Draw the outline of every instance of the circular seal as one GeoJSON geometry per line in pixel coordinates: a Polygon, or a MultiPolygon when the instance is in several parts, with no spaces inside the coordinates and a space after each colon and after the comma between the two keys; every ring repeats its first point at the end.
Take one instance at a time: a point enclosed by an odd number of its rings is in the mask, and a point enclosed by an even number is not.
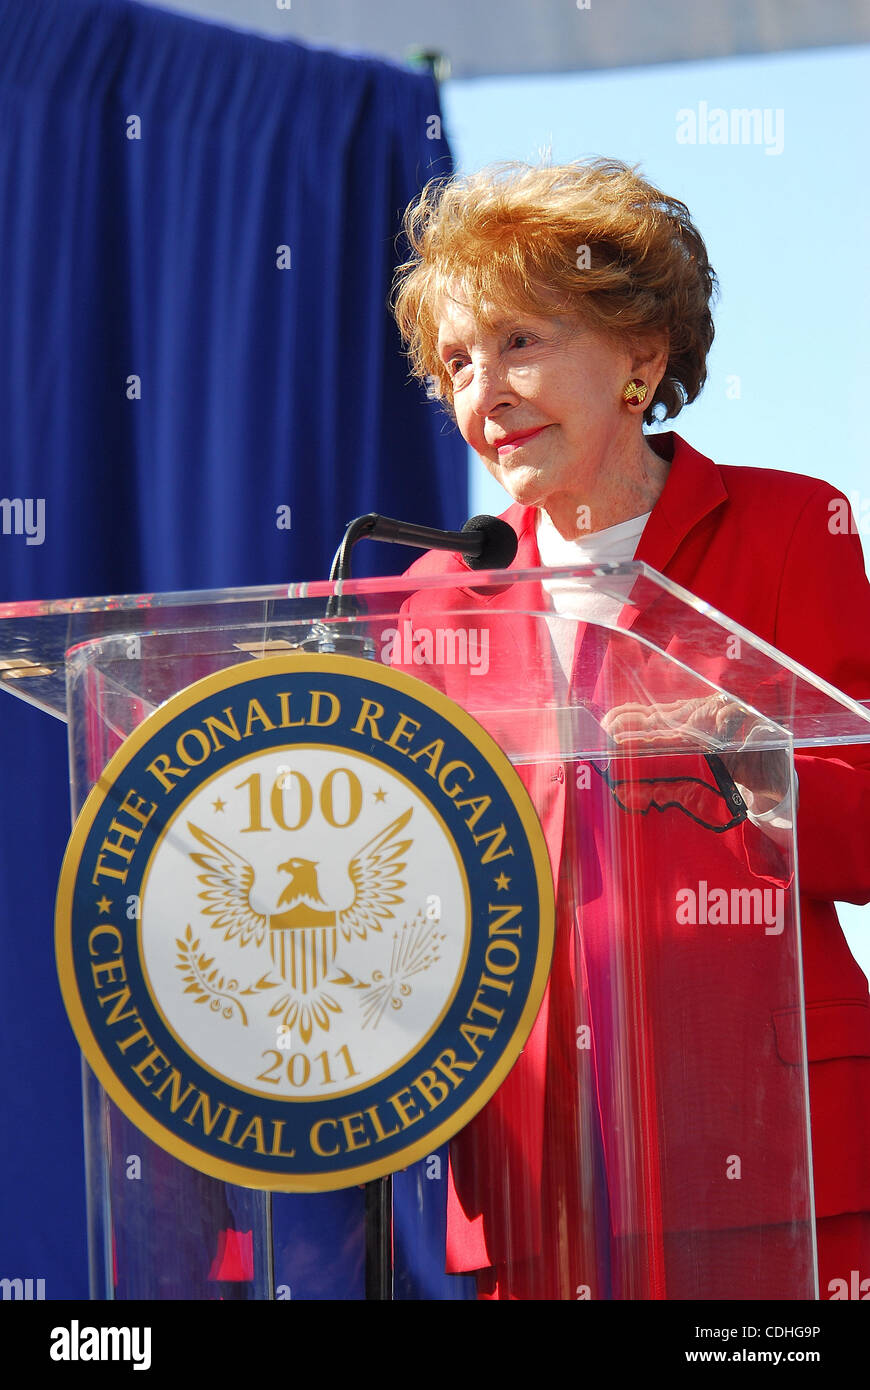
{"type": "Polygon", "coordinates": [[[97,1078],[128,1118],[164,1149],[205,1173],[245,1186],[294,1192],[335,1189],[381,1177],[429,1153],[468,1123],[501,1084],[525,1043],[543,997],[552,952],[554,923],[552,880],[545,840],[527,792],[510,762],[480,725],[445,696],[407,674],[352,657],[292,655],[249,662],[203,679],[168,700],[128,738],[101,774],[76,823],[62,867],[56,910],[56,945],[61,988],[76,1037],[97,1078]]]}

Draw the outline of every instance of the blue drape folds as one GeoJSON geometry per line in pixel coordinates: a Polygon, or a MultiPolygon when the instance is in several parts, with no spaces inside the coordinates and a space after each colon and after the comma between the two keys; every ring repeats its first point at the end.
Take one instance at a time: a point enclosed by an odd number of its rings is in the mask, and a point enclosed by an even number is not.
{"type": "MultiPolygon", "coordinates": [[[[386,304],[401,213],[425,180],[451,170],[433,80],[377,61],[276,42],[116,0],[0,0],[0,494],[23,503],[0,514],[0,596],[5,599],[253,584],[323,576],[346,520],[370,509],[451,528],[462,524],[466,508],[465,452],[458,435],[409,376],[386,304]]],[[[64,730],[45,717],[5,697],[0,708],[3,789],[0,830],[0,1025],[3,1044],[0,1277],[44,1277],[49,1299],[86,1295],[79,1064],[55,981],[51,933],[56,877],[69,827],[64,730]]],[[[403,564],[402,551],[360,547],[354,572],[389,572],[403,564]]]]}

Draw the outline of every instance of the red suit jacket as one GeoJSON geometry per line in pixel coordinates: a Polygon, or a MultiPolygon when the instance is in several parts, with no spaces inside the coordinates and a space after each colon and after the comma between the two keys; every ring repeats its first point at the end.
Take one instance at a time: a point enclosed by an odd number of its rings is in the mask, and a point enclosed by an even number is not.
{"type": "MultiPolygon", "coordinates": [[[[715,465],[674,434],[650,436],[650,445],[672,461],[666,484],[644,530],[636,556],[858,700],[870,700],[870,593],[859,538],[836,524],[843,495],[819,480],[779,471],[715,465]]],[[[832,903],[836,899],[865,904],[870,898],[870,750],[848,747],[795,755],[799,787],[798,835],[801,914],[816,1211],[817,1217],[870,1210],[870,1003],[866,978],[848,949],[832,903]]],[[[464,1208],[453,1200],[447,1266],[468,1269],[523,1255],[521,1236],[500,1230],[496,1219],[483,1231],[475,1215],[494,1176],[484,1176],[476,1196],[471,1182],[464,1208]]],[[[527,1136],[544,1120],[523,1107],[522,1073],[539,1064],[546,1044],[547,1010],[561,1007],[550,997],[516,1069],[483,1114],[502,1107],[503,1129],[489,1125],[501,1144],[520,1112],[527,1136]]],[[[550,777],[535,795],[557,877],[566,812],[563,785],[550,777]]],[[[726,1192],[721,1210],[709,1219],[714,1226],[744,1226],[755,1220],[788,1220],[785,1193],[779,1215],[775,1189],[758,1193],[758,1210],[749,1211],[726,1192]]],[[[774,997],[767,1017],[781,1066],[795,1067],[801,1055],[794,1011],[777,1009],[774,997]]],[[[540,567],[535,530],[536,510],[515,505],[503,515],[520,537],[513,569],[540,567]]],[[[432,552],[412,566],[409,574],[459,576],[467,570],[459,556],[432,552]]],[[[415,626],[429,619],[438,596],[423,592],[411,599],[408,610],[415,626]]],[[[477,683],[458,668],[450,674],[446,692],[461,700],[477,683]]],[[[662,1171],[678,1165],[679,1144],[703,1144],[703,1135],[671,1135],[674,1150],[662,1171]]],[[[505,678],[522,678],[522,660],[548,660],[545,654],[519,650],[505,678]]],[[[481,598],[469,584],[460,603],[486,609],[494,600],[481,598]]],[[[529,1250],[542,1238],[533,1221],[528,1233],[529,1250]]],[[[757,870],[777,882],[774,852],[770,865],[757,870]]],[[[594,911],[586,928],[594,941],[594,911]]],[[[752,1136],[742,1135],[741,1144],[751,1150],[752,1136]]],[[[776,1094],[770,1096],[775,1130],[776,1094]]],[[[662,1198],[667,1226],[668,1191],[662,1198]]],[[[764,970],[760,954],[751,968],[764,970]]],[[[670,821],[670,854],[676,841],[670,821]]]]}

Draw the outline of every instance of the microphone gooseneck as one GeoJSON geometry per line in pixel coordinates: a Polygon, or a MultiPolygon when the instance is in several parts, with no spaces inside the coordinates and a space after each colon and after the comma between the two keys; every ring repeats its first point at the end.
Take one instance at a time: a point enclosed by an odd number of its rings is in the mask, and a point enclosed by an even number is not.
{"type": "Polygon", "coordinates": [[[363,655],[373,660],[375,649],[370,638],[357,631],[352,620],[359,616],[359,606],[353,596],[341,592],[341,582],[350,578],[352,550],[362,537],[423,549],[432,549],[459,553],[467,566],[474,570],[506,568],[514,560],[518,546],[518,538],[512,527],[498,518],[486,514],[471,518],[460,531],[448,531],[405,522],[371,513],[356,518],[350,522],[334,557],[329,578],[340,590],[328,600],[324,618],[314,623],[301,647],[312,651],[363,655]]]}
{"type": "Polygon", "coordinates": [[[405,522],[371,513],[356,518],[349,524],[333,560],[329,579],[334,582],[349,578],[352,548],[362,537],[416,548],[458,552],[469,567],[474,569],[503,568],[509,565],[515,557],[518,544],[516,533],[507,523],[493,516],[483,515],[470,519],[460,531],[448,531],[405,522]]]}

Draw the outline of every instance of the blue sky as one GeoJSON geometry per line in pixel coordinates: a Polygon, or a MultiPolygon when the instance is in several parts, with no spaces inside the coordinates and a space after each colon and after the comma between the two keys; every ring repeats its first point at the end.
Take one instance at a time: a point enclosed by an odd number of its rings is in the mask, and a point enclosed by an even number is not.
{"type": "MultiPolygon", "coordinates": [[[[825,478],[849,492],[870,495],[870,471],[865,425],[870,399],[870,296],[866,258],[870,237],[870,174],[866,133],[870,118],[870,46],[589,74],[447,82],[442,91],[446,130],[460,168],[472,169],[501,158],[535,160],[547,152],[555,163],[590,155],[612,155],[640,165],[648,178],[687,203],[706,241],[721,287],[708,383],[700,399],[681,415],[678,426],[694,446],[721,462],[785,468],[825,478]],[[754,108],[781,115],[782,153],[767,154],[764,144],[678,144],[678,110],[701,112],[717,109],[754,108]]],[[[481,492],[480,478],[472,484],[471,510],[496,493],[481,492]]],[[[864,549],[870,549],[870,517],[864,517],[864,549]]]]}
{"type": "MultiPolygon", "coordinates": [[[[826,479],[846,492],[856,510],[866,557],[870,556],[870,455],[866,428],[870,406],[870,147],[870,46],[604,72],[447,82],[441,89],[446,131],[460,170],[471,170],[500,159],[567,161],[597,154],[641,164],[644,176],[687,204],[705,239],[721,285],[708,381],[700,398],[683,412],[674,426],[697,448],[720,463],[781,468],[826,479]],[[700,135],[718,135],[716,112],[753,107],[769,114],[758,143],[730,143],[702,143],[700,135]],[[676,138],[693,134],[685,111],[694,113],[696,143],[676,138]]],[[[510,500],[474,459],[469,475],[469,513],[501,512],[510,500]]],[[[870,910],[844,906],[840,913],[854,953],[870,976],[870,910]]]]}

